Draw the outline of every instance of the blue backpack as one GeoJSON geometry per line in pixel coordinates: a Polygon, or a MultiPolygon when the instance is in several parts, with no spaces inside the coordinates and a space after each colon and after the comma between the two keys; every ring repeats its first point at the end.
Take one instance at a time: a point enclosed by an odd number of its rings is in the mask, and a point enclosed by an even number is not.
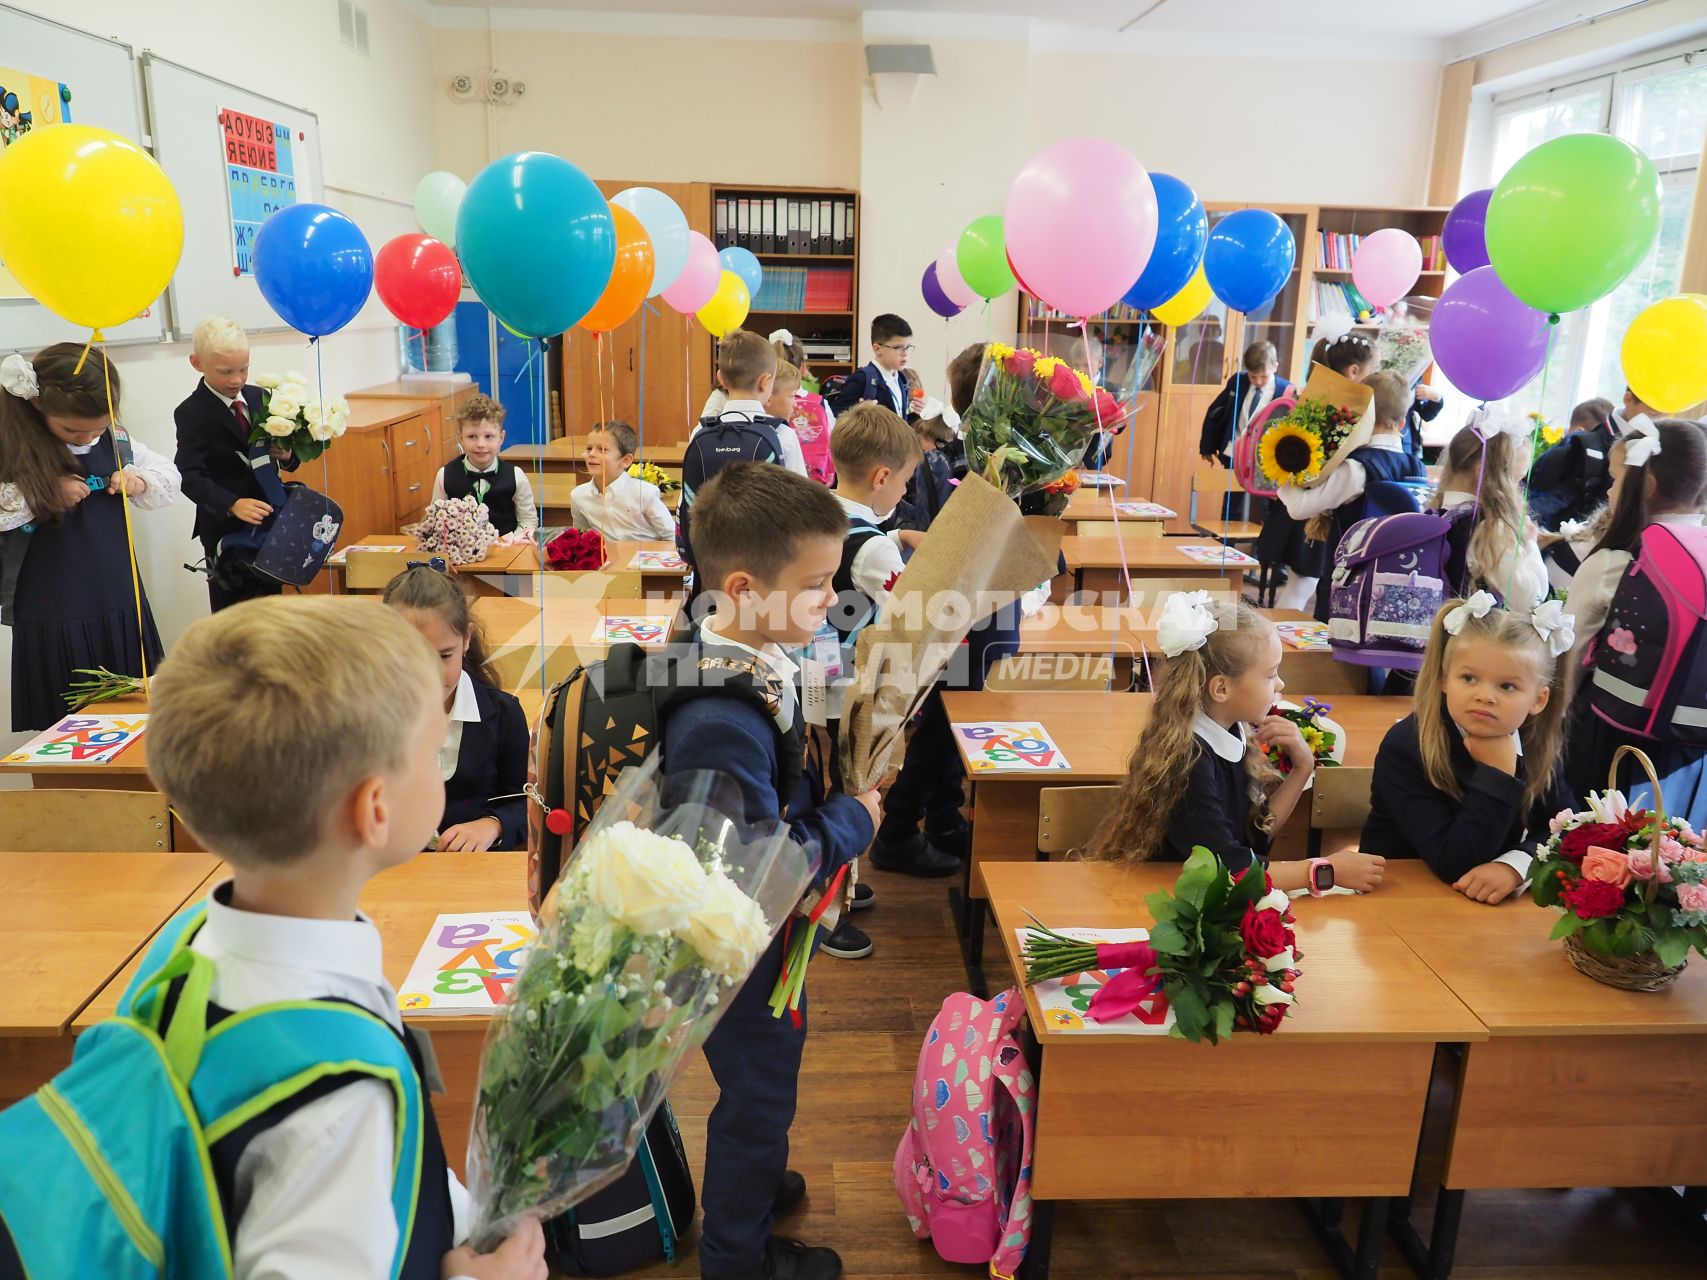
{"type": "Polygon", "coordinates": [[[391,1274],[400,1272],[414,1225],[426,1120],[417,1070],[399,1034],[380,1017],[342,1002],[306,1000],[257,1006],[207,1024],[213,963],[189,947],[207,912],[201,904],[175,916],[159,934],[114,1014],[79,1037],[71,1066],[0,1116],[0,1148],[10,1155],[0,1166],[0,1276],[100,1276],[104,1279],[229,1277],[233,1270],[232,1233],[216,1181],[212,1151],[222,1138],[329,1076],[357,1074],[383,1079],[395,1089],[398,1124],[391,1200],[400,1232],[391,1274]]]}
{"type": "Polygon", "coordinates": [[[778,429],[787,426],[783,420],[766,415],[750,416],[740,412],[726,413],[721,416],[704,418],[685,448],[682,469],[682,492],[677,511],[678,527],[677,544],[682,557],[692,566],[693,561],[690,530],[691,508],[698,492],[727,465],[736,462],[766,462],[782,464],[783,456],[778,429]]]}

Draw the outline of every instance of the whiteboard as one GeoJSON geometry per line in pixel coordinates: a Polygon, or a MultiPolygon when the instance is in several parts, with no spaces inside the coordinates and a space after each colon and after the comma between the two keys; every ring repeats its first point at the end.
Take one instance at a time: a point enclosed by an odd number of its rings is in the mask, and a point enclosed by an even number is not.
{"type": "MultiPolygon", "coordinates": [[[[0,4],[0,85],[19,94],[22,108],[26,81],[9,82],[18,73],[65,85],[72,95],[69,104],[62,104],[72,122],[100,126],[140,143],[143,139],[134,56],[129,46],[0,4]]],[[[71,324],[28,297],[0,297],[0,351],[23,350],[29,352],[58,341],[87,341],[90,330],[71,324]]],[[[162,341],[165,330],[165,308],[159,302],[142,317],[103,330],[108,342],[162,341]]]]}
{"type": "MultiPolygon", "coordinates": [[[[141,57],[155,157],[178,190],[184,209],[186,248],[169,290],[171,327],[178,339],[188,339],[201,319],[214,314],[227,316],[250,333],[288,329],[262,297],[252,274],[238,275],[233,242],[233,197],[220,114],[226,110],[282,127],[288,135],[277,142],[275,163],[282,169],[288,157],[296,203],[323,203],[319,124],[314,113],[276,101],[158,57],[146,50],[141,57]]],[[[247,187],[242,191],[244,235],[250,236],[271,196],[247,187]]]]}

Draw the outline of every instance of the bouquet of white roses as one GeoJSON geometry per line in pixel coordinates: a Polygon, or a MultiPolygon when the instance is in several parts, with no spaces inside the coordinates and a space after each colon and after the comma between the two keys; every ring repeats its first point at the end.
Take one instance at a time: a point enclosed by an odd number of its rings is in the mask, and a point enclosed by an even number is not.
{"type": "Polygon", "coordinates": [[[524,1214],[549,1218],[616,1178],[634,1157],[638,1140],[690,1050],[702,1043],[811,880],[806,854],[780,821],[747,827],[737,787],[723,775],[703,772],[664,778],[655,752],[643,765],[627,770],[602,805],[540,911],[539,936],[487,1037],[468,1159],[476,1247],[492,1248],[524,1214]]]}
{"type": "Polygon", "coordinates": [[[299,461],[310,461],[320,456],[332,440],[345,434],[349,409],[348,401],[338,396],[326,402],[310,398],[310,390],[305,376],[297,372],[289,372],[284,375],[260,375],[254,380],[262,390],[260,414],[252,426],[249,443],[270,442],[289,449],[299,461]]]}

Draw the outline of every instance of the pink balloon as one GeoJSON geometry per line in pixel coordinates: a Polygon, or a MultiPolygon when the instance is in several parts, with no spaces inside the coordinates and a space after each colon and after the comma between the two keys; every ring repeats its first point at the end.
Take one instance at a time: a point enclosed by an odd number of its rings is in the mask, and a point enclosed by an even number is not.
{"type": "Polygon", "coordinates": [[[1422,266],[1422,249],[1413,235],[1399,229],[1386,227],[1363,238],[1353,256],[1351,269],[1354,286],[1372,306],[1385,309],[1411,292],[1419,277],[1422,266]]]}
{"type": "Polygon", "coordinates": [[[1031,158],[1012,185],[1004,208],[1004,233],[1010,262],[1032,291],[1047,304],[1071,316],[1092,317],[1117,302],[1145,268],[1153,250],[1157,229],[1157,207],[1153,185],[1144,167],[1124,148],[1104,138],[1082,137],[1059,141],[1031,158]]]}
{"type": "Polygon", "coordinates": [[[716,246],[700,232],[690,230],[686,265],[671,286],[660,295],[669,306],[685,315],[695,313],[713,298],[716,293],[722,276],[722,267],[716,246]]]}
{"type": "Polygon", "coordinates": [[[978,295],[965,281],[958,265],[958,236],[943,251],[936,260],[938,286],[946,297],[958,307],[963,308],[979,300],[978,295]]]}

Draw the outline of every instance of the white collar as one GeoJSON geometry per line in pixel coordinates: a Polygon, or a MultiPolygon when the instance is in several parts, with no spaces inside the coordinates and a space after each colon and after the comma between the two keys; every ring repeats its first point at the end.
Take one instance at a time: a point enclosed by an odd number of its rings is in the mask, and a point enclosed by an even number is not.
{"type": "Polygon", "coordinates": [[[223,953],[261,964],[293,969],[309,969],[336,974],[381,987],[385,984],[380,934],[369,918],[358,910],[355,920],[329,920],[278,916],[236,909],[221,899],[222,894],[228,899],[233,881],[226,879],[209,894],[205,928],[209,938],[223,953]]]}
{"type": "Polygon", "coordinates": [[[65,447],[75,456],[85,456],[91,452],[99,442],[99,438],[91,443],[80,446],[67,444],[65,447]]]}
{"type": "Polygon", "coordinates": [[[1367,447],[1394,452],[1406,452],[1402,435],[1396,434],[1383,434],[1379,436],[1372,436],[1367,447]]]}
{"type": "Polygon", "coordinates": [[[1451,490],[1442,490],[1440,494],[1440,502],[1443,509],[1476,503],[1476,494],[1466,491],[1453,489],[1451,490]]]}
{"type": "Polygon", "coordinates": [[[753,417],[768,416],[763,403],[753,399],[728,399],[722,411],[723,416],[733,413],[743,413],[753,417]]]}
{"type": "Polygon", "coordinates": [[[837,492],[834,495],[843,508],[850,517],[867,521],[874,525],[881,524],[886,517],[881,517],[876,514],[873,508],[859,503],[837,492]]]}
{"type": "Polygon", "coordinates": [[[1242,761],[1246,754],[1246,745],[1242,725],[1237,733],[1224,728],[1205,713],[1199,712],[1193,722],[1193,732],[1221,759],[1233,763],[1242,761]]]}
{"type": "Polygon", "coordinates": [[[1707,522],[1707,515],[1698,512],[1688,513],[1669,513],[1656,518],[1656,523],[1677,526],[1701,526],[1707,522]]]}
{"type": "Polygon", "coordinates": [[[785,685],[792,685],[795,681],[800,668],[780,647],[769,643],[762,649],[756,649],[740,641],[727,637],[714,629],[714,618],[707,618],[700,626],[701,634],[713,640],[716,644],[746,653],[766,664],[785,685]]]}
{"type": "Polygon", "coordinates": [[[472,678],[466,670],[461,673],[448,717],[453,721],[477,723],[482,719],[480,712],[472,678]]]}
{"type": "Polygon", "coordinates": [[[502,458],[495,458],[491,466],[483,469],[475,467],[469,460],[465,453],[462,458],[466,473],[473,475],[494,475],[498,473],[502,465],[502,458]]]}
{"type": "MultiPolygon", "coordinates": [[[[204,376],[204,384],[212,394],[213,394],[228,408],[232,407],[238,397],[229,397],[212,388],[207,382],[204,376]]],[[[248,408],[246,401],[244,409],[248,408]]]]}

